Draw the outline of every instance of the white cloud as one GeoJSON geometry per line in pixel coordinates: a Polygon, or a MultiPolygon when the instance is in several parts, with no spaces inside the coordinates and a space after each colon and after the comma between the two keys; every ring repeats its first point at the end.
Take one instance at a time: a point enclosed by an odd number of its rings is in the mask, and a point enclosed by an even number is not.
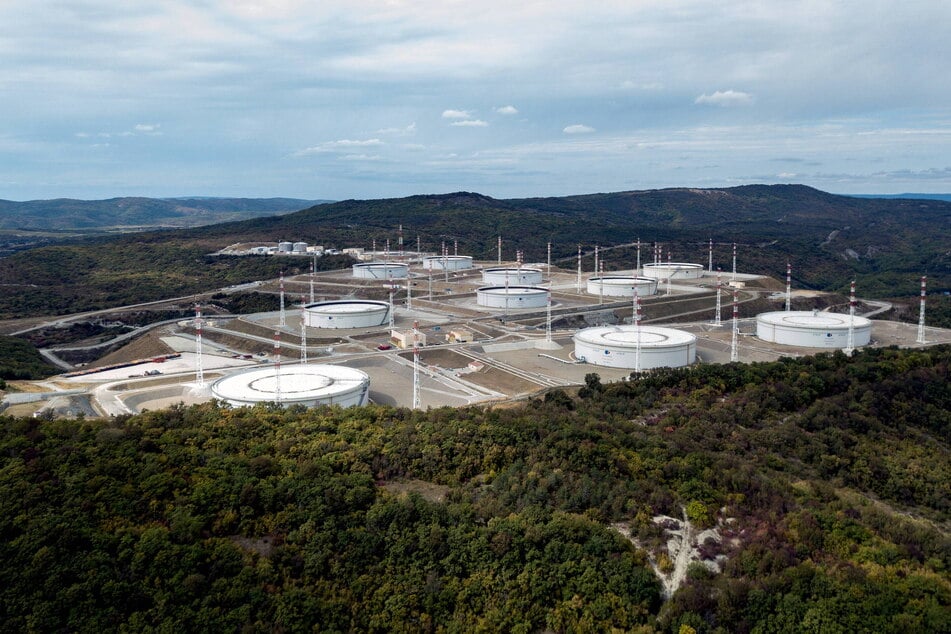
{"type": "Polygon", "coordinates": [[[371,139],[359,140],[345,139],[325,142],[319,145],[305,148],[294,152],[293,156],[301,157],[324,153],[346,151],[358,148],[378,147],[384,145],[384,142],[376,138],[371,139]]]}
{"type": "Polygon", "coordinates": [[[497,107],[495,110],[496,113],[504,115],[514,115],[519,113],[518,109],[511,105],[505,105],[507,106],[497,107]]]}
{"type": "Polygon", "coordinates": [[[383,128],[376,131],[377,134],[385,135],[406,136],[412,135],[416,133],[416,123],[414,122],[402,128],[398,127],[383,128]]]}
{"type": "Polygon", "coordinates": [[[694,104],[711,105],[723,107],[738,106],[748,105],[752,103],[752,95],[741,91],[728,90],[724,91],[717,91],[711,94],[703,94],[696,98],[694,104]]]}
{"type": "Polygon", "coordinates": [[[563,129],[563,133],[570,134],[586,134],[595,132],[595,128],[587,125],[581,124],[575,124],[567,126],[563,129]]]}
{"type": "Polygon", "coordinates": [[[472,115],[471,111],[463,110],[447,109],[442,112],[442,118],[447,119],[469,119],[472,115]]]}
{"type": "Polygon", "coordinates": [[[465,120],[455,121],[450,124],[451,126],[462,127],[488,127],[489,125],[486,121],[475,119],[477,120],[467,119],[465,120]]]}
{"type": "Polygon", "coordinates": [[[381,146],[383,143],[380,139],[372,138],[373,139],[361,140],[344,139],[325,143],[324,146],[330,148],[342,148],[365,147],[381,146]]]}
{"type": "Polygon", "coordinates": [[[134,127],[134,131],[138,132],[147,133],[153,133],[158,131],[160,124],[136,124],[134,127]]]}

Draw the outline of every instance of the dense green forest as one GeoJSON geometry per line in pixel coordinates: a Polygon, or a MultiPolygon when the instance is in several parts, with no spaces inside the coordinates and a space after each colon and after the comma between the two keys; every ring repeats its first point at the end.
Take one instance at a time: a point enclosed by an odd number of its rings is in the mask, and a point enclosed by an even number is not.
{"type": "MultiPolygon", "coordinates": [[[[119,245],[103,238],[95,241],[46,247],[0,259],[0,279],[17,281],[0,287],[0,319],[29,315],[60,315],[196,294],[252,280],[276,278],[282,270],[289,276],[309,271],[312,260],[308,258],[279,258],[263,256],[209,256],[217,247],[206,242],[187,243],[162,239],[162,233],[126,238],[119,245]]],[[[349,256],[333,255],[317,259],[317,271],[345,268],[354,262],[349,256]]]]}
{"type": "Polygon", "coordinates": [[[0,454],[0,624],[3,631],[205,631],[538,632],[951,632],[951,380],[951,346],[921,350],[880,349],[748,365],[735,364],[667,370],[609,385],[591,373],[577,396],[556,390],[523,406],[415,411],[377,406],[347,409],[229,409],[214,403],[99,421],[2,419],[0,454]],[[652,520],[658,514],[689,518],[698,529],[717,527],[724,539],[701,544],[705,559],[721,561],[721,573],[696,563],[672,598],[665,601],[649,557],[666,569],[664,525],[652,520]],[[624,521],[643,550],[610,527],[624,521]]]}
{"type": "MultiPolygon", "coordinates": [[[[352,200],[318,206],[290,214],[190,229],[81,240],[25,251],[0,260],[0,318],[69,312],[149,300],[277,275],[280,263],[264,258],[208,258],[208,253],[237,242],[289,239],[337,247],[370,247],[374,239],[381,248],[388,238],[395,245],[397,225],[404,226],[407,248],[414,248],[419,235],[423,250],[435,251],[458,240],[460,252],[484,259],[495,259],[497,235],[504,237],[504,258],[514,259],[516,249],[524,251],[527,261],[544,261],[551,240],[555,259],[573,269],[577,245],[585,245],[589,270],[594,245],[614,245],[643,240],[645,262],[653,242],[662,242],[674,260],[706,263],[708,239],[716,242],[715,264],[730,269],[731,242],[740,243],[739,270],[783,278],[787,261],[792,261],[795,287],[844,292],[855,277],[861,297],[915,296],[920,275],[928,275],[932,292],[951,291],[951,203],[936,200],[864,199],[832,195],[803,186],[779,185],[700,190],[675,189],[549,198],[498,200],[470,192],[380,200],[352,200]]],[[[629,270],[637,259],[633,248],[604,251],[605,268],[629,270]]],[[[343,266],[342,262],[321,258],[321,266],[343,266]]]]}
{"type": "MultiPolygon", "coordinates": [[[[60,372],[60,370],[45,360],[39,352],[27,341],[15,337],[5,336],[0,336],[0,381],[27,379],[41,379],[60,372]]],[[[6,386],[0,386],[1,390],[6,386]]]]}

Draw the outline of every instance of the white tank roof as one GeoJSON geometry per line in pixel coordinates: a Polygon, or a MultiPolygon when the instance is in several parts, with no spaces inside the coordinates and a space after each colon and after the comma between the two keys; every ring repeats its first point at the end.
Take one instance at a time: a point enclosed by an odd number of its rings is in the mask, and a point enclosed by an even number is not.
{"type": "MultiPolygon", "coordinates": [[[[828,331],[827,330],[849,329],[850,315],[837,313],[806,311],[776,311],[757,315],[757,321],[769,324],[791,328],[828,331]]],[[[863,328],[871,325],[871,321],[865,317],[854,316],[854,328],[863,328]]]]}
{"type": "MultiPolygon", "coordinates": [[[[295,365],[281,367],[279,378],[281,401],[285,403],[308,402],[324,402],[345,397],[364,388],[369,382],[369,376],[360,370],[344,366],[322,365],[295,365]]],[[[244,402],[248,403],[273,401],[277,399],[278,376],[276,367],[268,366],[232,374],[213,382],[212,392],[215,397],[234,402],[244,402]]]]}
{"type": "Polygon", "coordinates": [[[337,301],[320,302],[306,305],[305,309],[312,312],[339,314],[355,314],[360,313],[375,312],[389,309],[389,304],[385,302],[370,300],[339,300],[337,301]]]}
{"type": "Polygon", "coordinates": [[[544,287],[511,285],[509,286],[491,286],[481,287],[477,289],[477,293],[486,293],[490,294],[503,295],[507,294],[512,295],[539,294],[547,294],[548,290],[544,287]]]}
{"type": "MultiPolygon", "coordinates": [[[[624,326],[609,326],[589,328],[580,331],[573,336],[575,340],[594,345],[609,347],[635,348],[638,343],[638,330],[636,326],[628,325],[624,326]]],[[[660,348],[682,346],[696,341],[696,336],[690,333],[676,329],[654,326],[640,326],[640,348],[660,348]]]]}

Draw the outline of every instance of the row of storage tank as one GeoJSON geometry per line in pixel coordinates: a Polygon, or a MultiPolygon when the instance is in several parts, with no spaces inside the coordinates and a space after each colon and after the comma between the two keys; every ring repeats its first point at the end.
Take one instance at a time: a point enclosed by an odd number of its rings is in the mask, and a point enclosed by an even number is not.
{"type": "MultiPolygon", "coordinates": [[[[254,368],[229,375],[215,382],[211,389],[214,397],[236,406],[271,401],[308,406],[328,404],[341,406],[362,405],[368,403],[370,380],[366,372],[344,366],[320,364],[316,365],[295,365],[283,370],[279,368],[254,368]]],[[[597,327],[580,330],[573,337],[575,358],[594,365],[643,371],[663,367],[681,367],[694,364],[697,354],[697,339],[695,335],[678,329],[654,326],[627,325],[597,327]]],[[[801,311],[763,313],[757,317],[757,336],[763,340],[787,345],[836,349],[866,346],[870,341],[871,323],[868,319],[844,315],[801,311]],[[852,334],[849,342],[850,321],[852,334]]],[[[388,319],[390,306],[383,302],[340,301],[315,304],[305,308],[305,323],[309,326],[362,328],[383,326],[388,319]]]]}
{"type": "MultiPolygon", "coordinates": [[[[294,365],[283,371],[273,368],[256,368],[232,374],[217,381],[212,388],[215,397],[235,405],[274,400],[304,405],[335,404],[343,406],[366,404],[369,393],[369,376],[348,366],[320,365],[294,365]]],[[[574,358],[598,366],[638,370],[692,365],[697,359],[697,336],[685,331],[660,326],[618,325],[582,329],[573,335],[574,358]]],[[[839,349],[869,345],[871,338],[871,321],[866,318],[814,311],[765,312],[756,317],[756,336],[763,341],[796,347],[839,349]]],[[[543,283],[543,270],[529,267],[496,267],[483,270],[483,286],[476,291],[479,306],[501,309],[541,308],[547,304],[549,289],[533,285],[543,283]]],[[[302,318],[306,327],[326,329],[357,329],[383,327],[389,321],[391,306],[385,302],[366,300],[337,300],[312,303],[305,306],[302,318]]],[[[658,281],[666,279],[697,279],[704,272],[700,265],[681,263],[645,264],[642,276],[610,275],[591,277],[587,283],[587,293],[609,297],[649,296],[657,293],[658,281]]],[[[385,280],[406,279],[410,273],[408,265],[395,262],[372,262],[353,265],[353,274],[356,278],[385,280]]],[[[472,258],[465,256],[431,256],[423,260],[424,268],[431,271],[458,271],[472,268],[472,258]]],[[[292,253],[301,243],[282,243],[284,253],[288,244],[292,253]]]]}

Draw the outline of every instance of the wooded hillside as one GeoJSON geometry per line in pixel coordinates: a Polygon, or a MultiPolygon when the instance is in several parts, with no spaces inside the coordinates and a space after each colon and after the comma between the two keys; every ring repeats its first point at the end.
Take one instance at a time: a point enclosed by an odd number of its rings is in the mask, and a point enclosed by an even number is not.
{"type": "Polygon", "coordinates": [[[522,407],[443,409],[420,412],[376,406],[348,409],[227,409],[211,404],[103,421],[3,419],[0,440],[0,609],[3,631],[307,631],[394,631],[717,632],[951,632],[951,459],[951,347],[923,351],[873,350],[751,365],[735,364],[660,371],[642,379],[604,386],[593,374],[577,398],[558,391],[522,407]],[[687,518],[696,529],[717,528],[722,539],[700,543],[701,559],[718,565],[694,564],[671,600],[664,602],[649,560],[667,571],[665,523],[653,520],[658,514],[687,518]],[[641,549],[609,527],[625,521],[641,549]]]}
{"type": "MultiPolygon", "coordinates": [[[[783,278],[787,261],[792,261],[796,287],[845,292],[854,277],[862,297],[896,297],[917,295],[920,275],[929,275],[931,292],[951,291],[951,202],[929,200],[865,199],[831,195],[804,186],[778,185],[703,190],[677,189],[537,199],[497,200],[477,194],[461,193],[382,200],[344,201],[285,215],[191,229],[82,240],[25,251],[0,260],[0,318],[67,312],[141,301],[274,275],[281,264],[264,265],[253,258],[209,259],[204,256],[227,245],[249,241],[301,240],[330,247],[370,247],[374,239],[381,249],[387,238],[395,246],[397,226],[403,224],[406,248],[414,248],[418,234],[426,251],[438,251],[444,241],[477,258],[495,259],[497,236],[503,236],[505,258],[514,258],[516,248],[525,252],[526,261],[545,261],[548,240],[552,242],[554,257],[573,267],[577,244],[585,245],[590,268],[592,246],[661,241],[676,261],[706,263],[708,239],[717,242],[715,264],[730,269],[732,241],[740,244],[739,270],[783,278]]],[[[634,247],[605,251],[605,269],[631,269],[636,259],[634,247]]],[[[648,260],[651,247],[645,246],[641,256],[648,260]]]]}

